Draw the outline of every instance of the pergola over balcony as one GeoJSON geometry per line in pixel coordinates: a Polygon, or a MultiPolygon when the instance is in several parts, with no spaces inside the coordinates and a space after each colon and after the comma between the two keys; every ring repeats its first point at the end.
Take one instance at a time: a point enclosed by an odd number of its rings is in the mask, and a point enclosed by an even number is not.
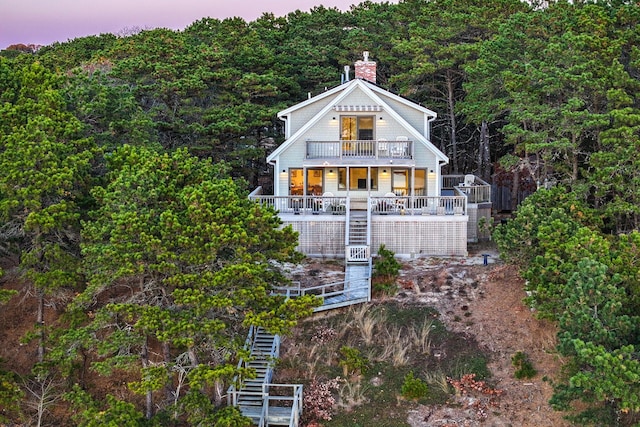
{"type": "Polygon", "coordinates": [[[382,140],[353,140],[331,141],[306,141],[306,159],[404,159],[409,160],[413,159],[413,141],[399,137],[399,139],[394,141],[382,140]]]}

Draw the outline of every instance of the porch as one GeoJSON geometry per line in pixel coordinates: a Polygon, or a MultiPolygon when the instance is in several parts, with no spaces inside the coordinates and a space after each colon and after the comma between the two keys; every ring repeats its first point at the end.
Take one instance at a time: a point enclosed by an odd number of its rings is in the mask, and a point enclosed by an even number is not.
{"type": "Polygon", "coordinates": [[[282,218],[292,215],[297,216],[308,216],[345,215],[347,207],[347,198],[351,210],[370,210],[372,215],[395,215],[402,216],[431,215],[467,215],[467,197],[460,190],[454,189],[457,195],[449,196],[372,196],[367,198],[359,197],[323,196],[286,196],[250,195],[251,199],[277,210],[282,218]]]}
{"type": "Polygon", "coordinates": [[[383,244],[399,256],[465,256],[467,252],[467,242],[473,242],[484,236],[478,224],[489,222],[491,214],[490,185],[472,175],[451,175],[443,177],[441,196],[402,196],[391,193],[365,197],[348,195],[302,195],[284,196],[262,195],[259,189],[250,194],[250,198],[277,211],[284,225],[290,226],[299,233],[298,250],[309,256],[336,258],[350,257],[344,251],[349,249],[356,224],[352,218],[360,218],[363,236],[358,245],[364,245],[368,254],[375,255],[378,248],[383,244]]]}

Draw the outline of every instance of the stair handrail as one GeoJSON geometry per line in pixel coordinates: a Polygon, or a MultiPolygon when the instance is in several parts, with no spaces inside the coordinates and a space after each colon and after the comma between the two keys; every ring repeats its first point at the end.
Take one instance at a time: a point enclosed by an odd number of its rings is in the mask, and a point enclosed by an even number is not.
{"type": "Polygon", "coordinates": [[[350,205],[350,197],[346,197],[345,208],[345,246],[349,246],[350,228],[350,210],[351,212],[350,205]]]}
{"type": "MultiPolygon", "coordinates": [[[[237,389],[236,385],[239,381],[239,376],[237,373],[233,378],[231,384],[227,390],[227,404],[230,405],[237,406],[237,402],[239,390],[237,389]]],[[[254,340],[255,328],[254,325],[250,326],[248,334],[243,347],[246,351],[251,351],[252,345],[254,340]]],[[[238,372],[244,367],[246,367],[246,362],[245,358],[240,358],[236,367],[238,372]]]]}
{"type": "MultiPolygon", "coordinates": [[[[367,200],[367,218],[366,239],[366,243],[367,247],[371,247],[371,225],[372,207],[371,196],[369,196],[367,200]]],[[[371,257],[370,255],[371,251],[369,251],[369,252],[369,260],[371,257]]]]}
{"type": "Polygon", "coordinates": [[[269,388],[267,387],[265,391],[265,386],[268,386],[268,383],[263,383],[262,388],[262,396],[263,402],[262,407],[261,414],[258,427],[265,427],[265,422],[266,424],[268,419],[269,397],[269,388]]]}
{"type": "MultiPolygon", "coordinates": [[[[269,402],[274,401],[286,401],[291,402],[291,409],[289,427],[297,427],[299,424],[303,409],[303,384],[270,384],[263,384],[263,391],[266,396],[265,400],[269,402]],[[283,395],[273,396],[269,395],[269,388],[284,388],[292,390],[290,395],[282,396],[283,395]]],[[[273,406],[267,405],[265,417],[268,421],[269,415],[269,409],[273,406]]]]}
{"type": "Polygon", "coordinates": [[[299,425],[300,419],[302,415],[303,405],[303,384],[292,384],[294,390],[293,397],[291,417],[289,427],[296,427],[299,425]]]}
{"type": "Polygon", "coordinates": [[[274,286],[271,291],[272,295],[281,295],[287,298],[296,297],[301,295],[301,283],[297,281],[294,281],[291,286],[274,286]]]}
{"type": "MultiPolygon", "coordinates": [[[[319,297],[334,296],[339,294],[345,292],[346,284],[350,282],[346,280],[344,281],[332,282],[332,283],[313,286],[309,287],[301,288],[301,296],[303,295],[310,294],[311,291],[318,290],[322,290],[322,293],[318,294],[311,294],[319,297]],[[342,290],[337,291],[325,292],[325,288],[326,289],[333,287],[339,287],[342,286],[342,290]]],[[[368,279],[368,277],[364,277],[360,280],[368,279]]],[[[358,288],[354,288],[349,290],[358,289],[358,288]]]]}

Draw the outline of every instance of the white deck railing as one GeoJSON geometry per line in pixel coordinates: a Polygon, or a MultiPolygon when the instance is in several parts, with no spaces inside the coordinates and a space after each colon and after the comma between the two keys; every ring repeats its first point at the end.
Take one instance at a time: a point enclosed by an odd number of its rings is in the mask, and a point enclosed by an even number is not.
{"type": "MultiPolygon", "coordinates": [[[[467,196],[457,189],[453,189],[459,195],[453,196],[396,196],[370,197],[368,203],[369,209],[372,215],[465,215],[467,211],[467,196]]],[[[282,214],[307,215],[342,215],[346,214],[347,197],[297,196],[275,196],[256,195],[250,197],[262,205],[272,207],[282,214]]]]}
{"type": "Polygon", "coordinates": [[[370,197],[369,206],[372,214],[377,215],[399,214],[402,215],[466,215],[467,205],[467,197],[461,194],[457,196],[396,196],[370,197]]]}
{"type": "Polygon", "coordinates": [[[480,203],[491,202],[491,185],[474,175],[472,184],[465,184],[465,177],[468,175],[444,175],[442,178],[442,188],[449,189],[457,188],[468,197],[468,203],[480,203]]]}
{"type": "Polygon", "coordinates": [[[272,207],[280,213],[288,213],[298,215],[313,214],[317,215],[322,214],[344,214],[346,211],[346,197],[301,196],[279,196],[255,195],[249,197],[264,206],[268,206],[272,207]]]}
{"type": "Polygon", "coordinates": [[[306,155],[306,159],[343,159],[347,158],[388,159],[409,159],[413,158],[413,141],[406,140],[400,141],[374,140],[345,140],[341,141],[306,141],[307,148],[306,155]]]}

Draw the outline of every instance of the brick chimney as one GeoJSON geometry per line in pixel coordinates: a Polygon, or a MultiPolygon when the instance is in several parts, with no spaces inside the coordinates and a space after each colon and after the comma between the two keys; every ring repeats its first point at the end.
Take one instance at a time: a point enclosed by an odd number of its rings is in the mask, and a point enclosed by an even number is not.
{"type": "Polygon", "coordinates": [[[376,84],[376,62],[372,61],[369,61],[369,52],[364,50],[363,55],[364,60],[359,60],[355,62],[355,78],[363,79],[371,82],[376,84]]]}

